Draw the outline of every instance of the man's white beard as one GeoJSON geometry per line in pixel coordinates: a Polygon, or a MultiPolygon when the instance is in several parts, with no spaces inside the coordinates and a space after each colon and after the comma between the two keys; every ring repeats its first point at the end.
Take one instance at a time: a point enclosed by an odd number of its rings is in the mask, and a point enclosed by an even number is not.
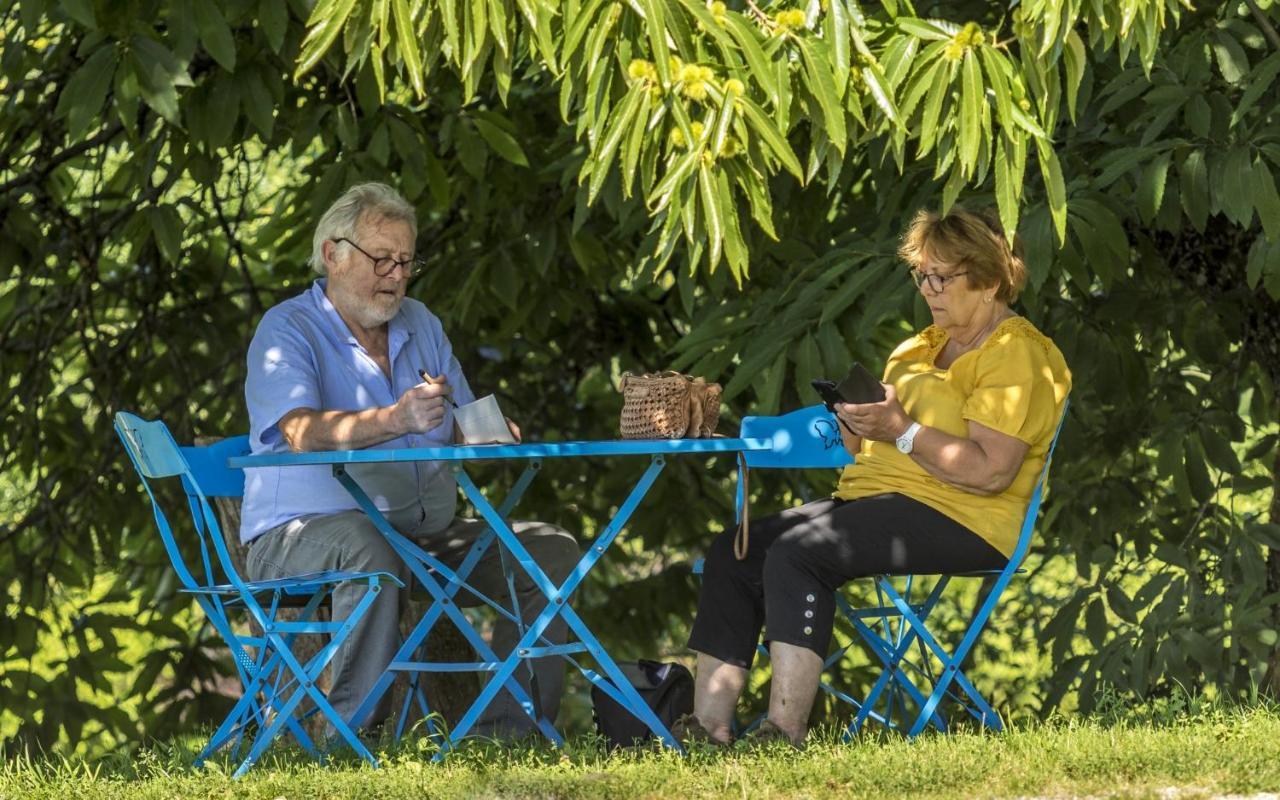
{"type": "Polygon", "coordinates": [[[380,307],[377,303],[351,295],[343,286],[336,286],[334,290],[335,299],[339,300],[343,311],[351,315],[356,323],[367,329],[375,328],[385,324],[395,317],[399,310],[403,298],[399,298],[388,307],[380,307]]]}

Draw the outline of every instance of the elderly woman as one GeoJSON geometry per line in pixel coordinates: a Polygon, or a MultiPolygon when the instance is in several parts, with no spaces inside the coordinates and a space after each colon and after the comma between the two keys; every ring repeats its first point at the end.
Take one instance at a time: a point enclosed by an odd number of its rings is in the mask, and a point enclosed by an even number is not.
{"type": "Polygon", "coordinates": [[[715,539],[706,558],[704,583],[688,647],[698,653],[695,713],[677,722],[677,736],[728,743],[733,716],[762,627],[774,670],[768,715],[757,736],[802,744],[834,623],[834,592],[851,579],[882,574],[935,574],[1002,569],[1013,552],[1023,514],[1042,468],[1071,383],[1070,371],[1054,343],[1011,308],[1026,280],[1019,244],[1011,248],[995,216],[956,209],[944,216],[920,211],[904,236],[900,252],[932,314],[933,324],[901,344],[889,357],[884,374],[885,399],[880,403],[836,405],[845,447],[857,462],[844,470],[833,496],[779,513],[753,524],[751,548],[745,561],[734,558],[731,530],[715,539]]]}

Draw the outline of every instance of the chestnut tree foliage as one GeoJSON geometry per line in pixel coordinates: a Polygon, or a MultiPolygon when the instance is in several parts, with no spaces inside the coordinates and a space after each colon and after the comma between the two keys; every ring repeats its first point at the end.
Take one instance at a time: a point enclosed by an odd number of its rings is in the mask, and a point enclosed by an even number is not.
{"type": "MultiPolygon", "coordinates": [[[[0,428],[0,734],[43,746],[93,749],[190,728],[225,709],[229,665],[187,597],[176,591],[146,503],[110,425],[116,409],[164,418],[181,440],[244,431],[244,350],[264,309],[306,287],[311,231],[322,210],[351,182],[378,178],[396,185],[421,211],[418,252],[430,262],[409,289],[442,316],[474,385],[496,391],[530,438],[605,438],[615,435],[620,370],[676,367],[724,384],[724,433],[742,416],[816,403],[808,379],[843,372],[853,358],[874,366],[929,317],[894,255],[897,234],[919,207],[992,206],[1026,244],[1032,280],[1018,308],[1059,342],[1077,383],[1028,574],[1015,583],[974,660],[980,685],[1012,716],[1093,707],[1105,688],[1139,701],[1187,688],[1240,696],[1279,685],[1280,584],[1276,381],[1280,378],[1280,2],[1187,3],[1180,0],[883,0],[563,0],[15,0],[0,11],[0,352],[4,423],[0,428]]],[[[732,518],[731,463],[675,459],[655,488],[579,605],[620,657],[679,652],[697,588],[687,565],[732,518]]],[[[589,537],[639,473],[637,463],[550,464],[518,510],[589,537]]],[[[752,484],[758,514],[830,490],[832,474],[766,474],[752,484]]],[[[855,695],[875,674],[862,654],[840,667],[855,695]]],[[[488,464],[479,476],[495,490],[510,483],[510,469],[488,464]]]]}

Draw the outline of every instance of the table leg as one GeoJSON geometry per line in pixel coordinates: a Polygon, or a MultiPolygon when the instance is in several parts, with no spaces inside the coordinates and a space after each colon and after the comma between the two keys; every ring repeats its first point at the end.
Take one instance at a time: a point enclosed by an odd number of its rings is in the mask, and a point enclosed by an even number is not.
{"type": "Polygon", "coordinates": [[[645,724],[665,744],[682,751],[680,745],[639,695],[579,616],[567,605],[567,601],[614,541],[665,466],[664,456],[654,455],[650,465],[630,493],[611,522],[592,543],[571,574],[557,587],[547,576],[496,509],[492,506],[464,471],[455,466],[455,473],[464,493],[515,557],[517,562],[548,600],[548,604],[526,631],[455,728],[451,737],[455,741],[463,737],[514,672],[521,658],[531,657],[533,645],[557,615],[563,617],[612,684],[622,705],[645,724]]]}
{"type": "MultiPolygon", "coordinates": [[[[430,609],[395,655],[392,664],[408,661],[441,615],[448,616],[482,659],[479,671],[488,671],[487,665],[498,663],[498,657],[462,613],[452,598],[463,587],[502,613],[508,613],[500,605],[466,585],[465,580],[493,540],[493,531],[488,532],[477,541],[457,572],[451,569],[396,530],[342,465],[335,465],[333,471],[335,476],[401,557],[434,600],[430,609]],[[445,590],[431,575],[427,568],[437,571],[448,582],[449,588],[445,590]]],[[[518,683],[508,675],[501,685],[511,693],[549,739],[560,745],[562,739],[550,722],[533,715],[533,701],[518,683]]],[[[374,708],[393,682],[395,670],[389,668],[366,696],[353,716],[353,720],[363,719],[374,708]]],[[[528,467],[503,506],[508,510],[514,506],[541,465],[534,463],[528,467]]]]}

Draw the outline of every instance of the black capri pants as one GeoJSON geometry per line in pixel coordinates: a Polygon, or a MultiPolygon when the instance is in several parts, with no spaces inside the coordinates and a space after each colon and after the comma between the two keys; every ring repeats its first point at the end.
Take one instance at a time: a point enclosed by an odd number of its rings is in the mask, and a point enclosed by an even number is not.
{"type": "Polygon", "coordinates": [[[945,515],[901,494],[885,494],[856,500],[822,499],[752,522],[747,559],[738,562],[733,553],[733,530],[715,537],[706,556],[697,613],[688,644],[689,648],[743,668],[750,668],[762,627],[766,625],[765,642],[781,642],[810,649],[825,659],[829,650],[835,611],[834,591],[852,579],[883,574],[946,574],[1003,569],[1008,559],[978,535],[945,515]]]}

